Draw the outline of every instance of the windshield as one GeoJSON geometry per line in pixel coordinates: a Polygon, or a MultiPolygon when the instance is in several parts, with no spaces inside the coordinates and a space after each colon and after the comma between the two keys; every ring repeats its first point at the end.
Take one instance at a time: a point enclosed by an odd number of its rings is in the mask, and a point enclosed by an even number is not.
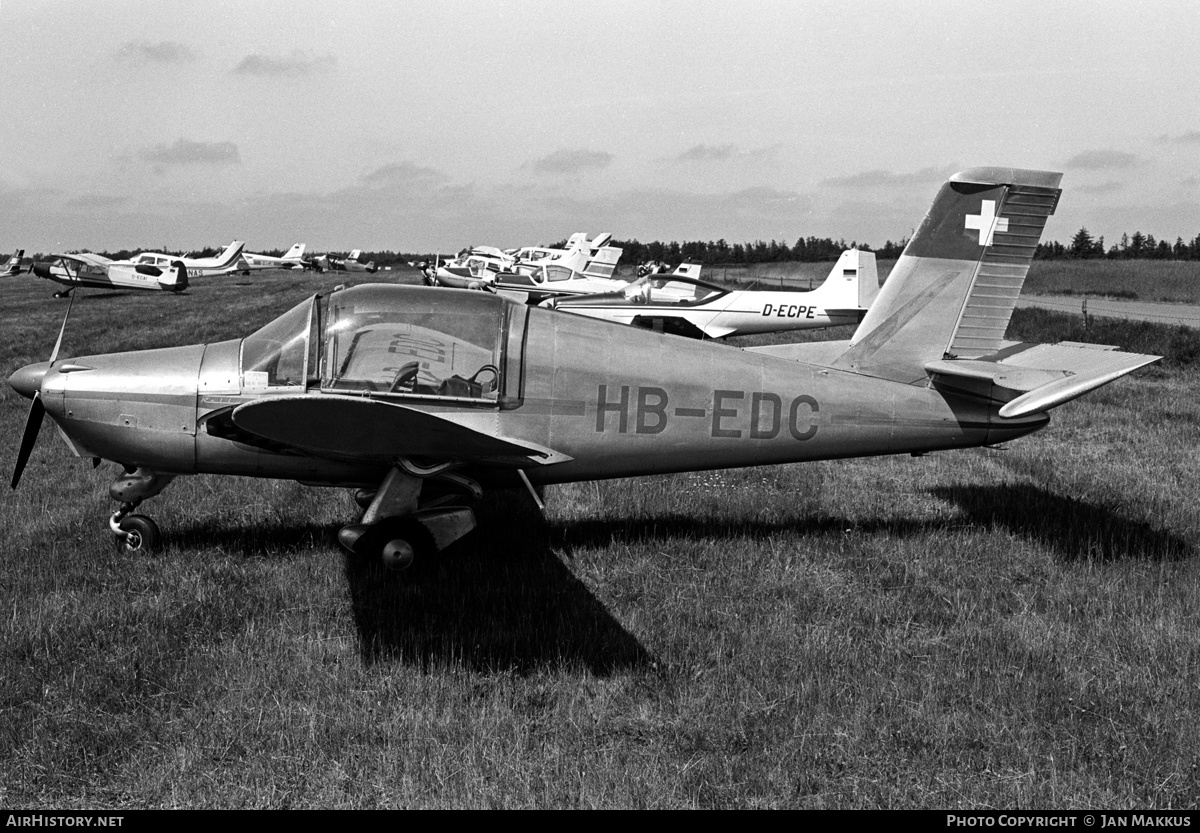
{"type": "Polygon", "coordinates": [[[713,300],[729,291],[718,286],[691,279],[682,279],[659,275],[648,275],[630,284],[624,291],[625,297],[636,303],[673,304],[690,305],[713,300]]]}
{"type": "Polygon", "coordinates": [[[243,340],[241,345],[240,364],[243,389],[305,386],[310,374],[315,376],[316,370],[315,352],[309,348],[316,343],[312,335],[316,331],[320,310],[320,298],[314,295],[243,340]]]}
{"type": "Polygon", "coordinates": [[[429,292],[415,286],[360,286],[334,293],[329,300],[328,319],[324,329],[322,388],[337,390],[374,391],[412,396],[429,396],[496,400],[499,390],[504,301],[495,295],[481,293],[429,292]]]}

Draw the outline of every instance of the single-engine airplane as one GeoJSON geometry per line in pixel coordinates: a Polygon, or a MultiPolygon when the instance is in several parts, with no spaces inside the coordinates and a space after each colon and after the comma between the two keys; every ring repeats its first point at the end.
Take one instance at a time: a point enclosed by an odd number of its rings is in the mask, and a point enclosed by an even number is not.
{"type": "Polygon", "coordinates": [[[0,277],[13,277],[20,274],[21,270],[21,261],[24,255],[24,249],[17,249],[4,265],[0,269],[0,277]]]}
{"type": "Polygon", "coordinates": [[[397,285],[361,285],[311,297],[242,340],[58,360],[58,344],[49,361],[17,369],[8,384],[32,402],[11,482],[16,487],[47,412],[78,456],[116,461],[125,467],[109,490],[119,507],[109,525],[130,550],[153,549],[161,540],[156,523],[134,510],[180,475],[202,472],[293,479],[309,484],[358,488],[365,515],[338,533],[344,547],[399,568],[462,537],[477,523],[468,500],[489,488],[532,486],[582,480],[998,445],[1045,427],[1050,410],[1159,358],[1088,344],[1031,345],[1005,341],[1004,334],[1041,233],[1060,196],[1058,173],[1001,168],[976,168],[954,175],[942,188],[866,316],[849,340],[734,348],[518,304],[492,293],[397,285]]]}
{"type": "Polygon", "coordinates": [[[224,251],[214,257],[193,258],[153,252],[140,253],[128,261],[120,261],[120,263],[155,266],[164,269],[177,261],[182,263],[191,277],[207,277],[227,275],[248,270],[247,264],[243,257],[244,242],[234,240],[224,251]]]}
{"type": "Polygon", "coordinates": [[[135,263],[128,261],[114,261],[101,255],[87,252],[51,255],[51,260],[34,264],[31,271],[37,276],[61,284],[66,288],[55,293],[55,297],[65,297],[78,287],[88,287],[104,289],[131,289],[181,292],[188,288],[188,272],[182,261],[177,258],[167,263],[135,263]]]}
{"type": "Polygon", "coordinates": [[[363,272],[374,273],[378,270],[373,260],[364,264],[360,260],[362,251],[355,248],[344,260],[324,255],[314,258],[312,262],[315,268],[320,272],[329,271],[363,272]]]}
{"type": "Polygon", "coordinates": [[[296,243],[281,257],[245,252],[242,256],[247,268],[251,271],[258,271],[270,269],[289,269],[296,268],[305,269],[311,265],[304,257],[307,244],[301,243],[296,243]]]}
{"type": "Polygon", "coordinates": [[[542,305],[580,315],[696,338],[719,338],[728,336],[820,328],[860,323],[879,290],[875,254],[854,249],[844,251],[822,285],[812,291],[732,290],[698,279],[698,265],[682,263],[674,275],[648,274],[617,291],[602,294],[551,298],[542,305]],[[686,268],[695,271],[697,278],[680,271],[686,268]]]}

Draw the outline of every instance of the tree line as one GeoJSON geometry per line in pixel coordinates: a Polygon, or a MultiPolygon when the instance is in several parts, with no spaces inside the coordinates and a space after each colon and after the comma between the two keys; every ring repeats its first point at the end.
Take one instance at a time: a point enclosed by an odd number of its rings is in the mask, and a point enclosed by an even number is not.
{"type": "Polygon", "coordinates": [[[1188,242],[1179,236],[1173,245],[1166,240],[1156,240],[1154,236],[1137,231],[1132,235],[1123,232],[1119,242],[1106,248],[1104,237],[1093,237],[1085,226],[1074,235],[1069,245],[1054,241],[1039,244],[1035,257],[1045,259],[1152,259],[1175,260],[1200,260],[1200,234],[1188,242]]]}
{"type": "MultiPolygon", "coordinates": [[[[640,264],[652,260],[667,263],[693,262],[708,266],[787,262],[834,262],[845,249],[854,248],[874,252],[881,261],[898,258],[908,240],[888,241],[878,247],[863,243],[808,236],[798,238],[792,246],[776,240],[729,244],[724,238],[714,241],[655,241],[643,243],[636,239],[614,240],[609,244],[623,249],[622,261],[627,264],[640,264]]],[[[1123,234],[1118,242],[1106,247],[1104,236],[1093,237],[1084,226],[1075,234],[1069,244],[1053,241],[1038,243],[1035,259],[1139,259],[1200,260],[1200,234],[1188,241],[1178,236],[1174,244],[1139,231],[1123,234]]],[[[380,267],[433,259],[436,255],[379,250],[362,252],[361,261],[373,261],[380,267]]],[[[194,257],[217,255],[224,247],[213,247],[191,252],[194,257]]],[[[135,251],[123,250],[104,254],[116,260],[134,256],[135,251]]],[[[283,249],[262,252],[274,256],[282,256],[283,249]]],[[[565,239],[552,245],[559,249],[566,245],[565,239]]]]}

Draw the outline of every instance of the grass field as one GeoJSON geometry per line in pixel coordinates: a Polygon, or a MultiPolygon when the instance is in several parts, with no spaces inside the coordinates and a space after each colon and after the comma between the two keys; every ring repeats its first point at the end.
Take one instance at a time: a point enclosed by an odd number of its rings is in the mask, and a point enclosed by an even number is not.
{"type": "MultiPolygon", "coordinates": [[[[545,516],[521,493],[488,494],[479,508],[480,528],[440,556],[393,575],[353,561],[335,543],[337,529],[357,514],[348,493],[282,482],[202,476],[180,479],[145,507],[163,525],[167,549],[155,558],[119,551],[107,529],[109,483],[119,469],[70,457],[47,423],[19,490],[3,497],[0,590],[0,807],[105,807],[1162,808],[1200,805],[1200,612],[1196,365],[1189,335],[1176,329],[1116,323],[1090,340],[1171,352],[1170,359],[1057,410],[1048,429],[1005,448],[584,483],[547,489],[545,516]]],[[[76,301],[63,356],[240,336],[333,281],[324,276],[269,273],[251,279],[201,279],[183,296],[92,293],[76,301]]],[[[21,277],[0,284],[1,372],[48,357],[65,307],[45,281],[21,277]]],[[[1077,320],[1018,310],[1012,330],[1029,339],[1072,338],[1077,320]]],[[[2,385],[0,412],[11,462],[29,403],[2,385]]]]}

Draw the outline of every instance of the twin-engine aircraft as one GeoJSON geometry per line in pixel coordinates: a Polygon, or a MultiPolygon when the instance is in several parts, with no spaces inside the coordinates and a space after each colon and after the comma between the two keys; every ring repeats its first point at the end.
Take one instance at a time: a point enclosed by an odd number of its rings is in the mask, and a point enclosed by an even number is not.
{"type": "Polygon", "coordinates": [[[20,274],[21,270],[21,261],[24,255],[24,249],[17,249],[4,265],[0,269],[0,277],[13,277],[20,274]]]}
{"type": "Polygon", "coordinates": [[[54,254],[50,260],[33,264],[32,271],[36,276],[62,284],[66,288],[55,293],[55,297],[67,297],[75,288],[86,287],[105,289],[132,289],[180,292],[188,288],[188,271],[180,258],[162,262],[115,261],[101,255],[85,252],[69,254],[54,254]]]}
{"type": "Polygon", "coordinates": [[[693,264],[680,265],[695,271],[695,277],[677,272],[673,275],[649,274],[616,291],[602,294],[552,298],[542,305],[567,312],[694,338],[720,338],[729,336],[820,328],[860,323],[880,289],[874,253],[850,249],[844,252],[821,286],[811,291],[732,290],[698,279],[699,267],[693,264]]]}
{"type": "Polygon", "coordinates": [[[242,256],[247,269],[251,271],[257,271],[275,269],[309,268],[311,264],[305,260],[306,243],[296,243],[281,257],[245,252],[242,256]]]}
{"type": "Polygon", "coordinates": [[[515,303],[496,294],[398,285],[362,285],[310,298],[242,340],[121,353],[52,360],[18,369],[8,383],[32,402],[11,483],[16,486],[47,412],[78,456],[119,462],[125,469],[109,489],[119,506],[109,523],[128,549],[154,549],[161,539],[154,521],[133,511],[180,475],[199,472],[293,479],[306,483],[358,488],[365,514],[338,534],[344,547],[397,567],[451,544],[476,526],[470,502],[485,488],[526,487],[592,479],[997,445],[1046,427],[1050,410],[1159,358],[1085,344],[1030,345],[1003,338],[1043,228],[1058,203],[1060,173],[975,167],[948,180],[851,339],[737,349],[515,303]]]}

